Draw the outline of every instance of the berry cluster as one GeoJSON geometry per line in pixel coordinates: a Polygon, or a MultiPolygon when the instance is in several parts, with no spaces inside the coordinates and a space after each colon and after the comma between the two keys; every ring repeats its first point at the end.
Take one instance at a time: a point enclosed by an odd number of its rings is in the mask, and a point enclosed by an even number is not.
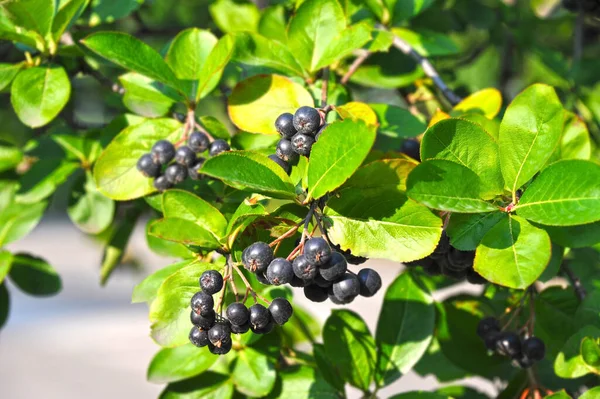
{"type": "Polygon", "coordinates": [[[187,144],[180,146],[176,149],[172,143],[166,140],[160,140],[153,145],[150,153],[145,154],[141,156],[137,163],[137,169],[145,176],[149,178],[154,178],[154,186],[158,191],[163,191],[177,184],[181,183],[188,177],[194,180],[198,180],[201,176],[199,171],[205,160],[197,155],[209,149],[209,155],[214,156],[222,152],[230,150],[229,144],[224,140],[218,139],[211,142],[207,135],[199,131],[195,131],[188,137],[187,144]]]}
{"type": "Polygon", "coordinates": [[[194,326],[190,331],[189,338],[192,343],[199,347],[208,346],[211,353],[221,355],[228,353],[232,347],[231,334],[243,334],[250,330],[257,334],[265,334],[271,332],[275,324],[282,325],[286,323],[292,315],[293,311],[291,304],[285,298],[275,298],[270,304],[268,308],[257,303],[248,308],[241,302],[232,302],[226,309],[226,318],[215,313],[213,296],[223,288],[224,282],[223,276],[215,270],[207,270],[200,276],[200,283],[201,291],[197,292],[191,299],[191,321],[194,326]]]}
{"type": "Polygon", "coordinates": [[[307,239],[303,247],[303,253],[298,255],[292,262],[284,258],[274,258],[274,253],[270,246],[263,242],[254,242],[243,251],[242,260],[246,269],[256,274],[258,280],[263,284],[272,285],[290,284],[295,287],[303,287],[305,296],[313,302],[322,302],[329,299],[336,304],[347,304],[351,302],[359,295],[367,297],[373,296],[382,286],[381,278],[377,272],[369,268],[361,269],[357,275],[348,270],[346,258],[340,252],[332,251],[326,240],[321,237],[307,239]]]}
{"type": "Polygon", "coordinates": [[[473,264],[475,256],[475,251],[461,251],[451,246],[449,238],[444,230],[438,244],[432,254],[425,258],[404,264],[408,267],[422,266],[424,271],[432,276],[443,275],[458,280],[462,280],[466,278],[469,283],[474,284],[484,284],[488,281],[473,269],[473,264]]]}
{"type": "Polygon", "coordinates": [[[276,119],[275,126],[282,138],[277,145],[276,153],[268,157],[279,165],[289,174],[291,169],[291,165],[297,161],[300,155],[309,157],[312,146],[319,138],[321,133],[328,126],[324,122],[324,115],[318,110],[309,106],[304,106],[297,109],[296,114],[286,113],[282,114],[276,119]]]}
{"type": "Polygon", "coordinates": [[[505,332],[501,331],[500,323],[496,318],[488,317],[480,321],[477,328],[477,334],[484,342],[487,349],[495,352],[501,355],[510,357],[513,361],[513,365],[523,368],[529,368],[536,362],[543,360],[545,353],[545,343],[540,339],[533,336],[520,336],[514,332],[505,332]]]}

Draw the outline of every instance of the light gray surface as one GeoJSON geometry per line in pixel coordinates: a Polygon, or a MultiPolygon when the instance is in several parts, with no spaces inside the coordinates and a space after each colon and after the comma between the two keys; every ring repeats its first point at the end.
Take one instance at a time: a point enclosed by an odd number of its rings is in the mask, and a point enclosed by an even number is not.
{"type": "MultiPolygon", "coordinates": [[[[163,387],[145,381],[146,365],[159,348],[149,337],[149,325],[146,305],[129,303],[132,287],[152,271],[169,264],[171,260],[155,256],[147,248],[142,228],[137,231],[129,248],[129,253],[140,259],[144,269],[139,274],[129,271],[117,272],[106,287],[99,287],[98,270],[101,257],[101,247],[66,222],[45,221],[25,239],[10,246],[13,251],[27,251],[45,257],[59,272],[63,280],[63,290],[59,295],[49,298],[33,298],[20,293],[14,286],[9,287],[11,295],[11,314],[7,324],[0,334],[0,399],[30,399],[34,398],[57,399],[156,398],[163,387]]],[[[396,393],[419,389],[430,390],[435,387],[435,379],[431,376],[424,378],[411,373],[382,391],[380,397],[384,398],[396,393]]],[[[384,289],[373,298],[359,298],[349,307],[362,315],[373,333],[381,305],[384,289]]],[[[387,286],[401,270],[401,266],[395,263],[378,261],[367,264],[380,272],[387,286]]],[[[322,321],[330,314],[331,304],[315,304],[304,299],[302,295],[296,295],[297,299],[322,321]]],[[[477,386],[490,394],[494,392],[493,388],[475,380],[470,380],[468,385],[477,386]]],[[[359,392],[350,391],[350,397],[359,398],[359,392]]]]}

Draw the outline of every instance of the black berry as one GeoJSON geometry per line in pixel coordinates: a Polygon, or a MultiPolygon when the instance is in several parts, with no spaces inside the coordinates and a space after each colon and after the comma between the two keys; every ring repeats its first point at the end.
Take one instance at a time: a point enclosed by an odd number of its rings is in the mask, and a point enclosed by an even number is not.
{"type": "Polygon", "coordinates": [[[290,283],[294,275],[292,264],[284,258],[275,258],[269,265],[266,271],[265,275],[268,281],[273,285],[278,285],[290,283]]]}
{"type": "Polygon", "coordinates": [[[282,139],[277,143],[276,153],[278,157],[282,160],[286,162],[293,163],[297,161],[299,157],[297,153],[295,152],[293,147],[291,141],[286,139],[282,139]]]}
{"type": "Polygon", "coordinates": [[[272,154],[267,157],[276,163],[288,174],[291,172],[291,166],[285,161],[280,158],[275,154],[272,154]]]}
{"type": "Polygon", "coordinates": [[[534,365],[534,360],[527,357],[527,356],[523,356],[521,357],[515,361],[516,365],[520,367],[525,369],[529,368],[534,365]]]}
{"type": "Polygon", "coordinates": [[[301,155],[308,156],[314,143],[314,139],[310,136],[304,134],[298,133],[291,138],[292,147],[296,153],[301,155]]]}
{"type": "Polygon", "coordinates": [[[317,274],[312,282],[322,288],[328,288],[332,286],[334,282],[334,281],[325,280],[320,274],[317,274]]]}
{"type": "Polygon", "coordinates": [[[311,280],[304,280],[300,278],[298,278],[295,274],[290,284],[293,287],[302,288],[310,284],[311,282],[311,280]]]}
{"type": "Polygon", "coordinates": [[[444,230],[442,233],[440,240],[437,245],[430,257],[435,260],[446,257],[448,252],[450,248],[450,242],[449,238],[444,230]]]}
{"type": "Polygon", "coordinates": [[[137,168],[144,176],[149,177],[158,177],[161,171],[160,164],[154,162],[151,154],[145,154],[141,157],[140,157],[137,163],[137,168]]]}
{"type": "Polygon", "coordinates": [[[313,302],[323,302],[328,299],[328,295],[327,288],[320,287],[315,284],[311,284],[304,287],[304,294],[306,298],[313,302]]]}
{"type": "Polygon", "coordinates": [[[329,262],[323,265],[319,269],[319,273],[321,277],[325,280],[330,281],[334,281],[340,278],[344,275],[347,270],[347,263],[346,259],[343,255],[338,252],[332,252],[330,256],[329,262]]]}
{"type": "Polygon", "coordinates": [[[190,342],[196,346],[199,347],[203,347],[209,344],[210,342],[208,338],[208,334],[206,330],[202,330],[197,328],[198,327],[193,327],[190,332],[189,337],[190,342]]]}
{"type": "Polygon", "coordinates": [[[239,325],[231,324],[231,332],[235,334],[243,334],[250,330],[250,325],[249,321],[241,325],[239,325]]]}
{"type": "Polygon", "coordinates": [[[213,311],[214,301],[212,296],[202,291],[195,293],[191,300],[191,306],[194,311],[199,314],[206,317],[210,315],[213,311]]]}
{"type": "Polygon", "coordinates": [[[229,145],[226,141],[221,139],[216,139],[218,140],[215,140],[210,144],[209,151],[210,156],[215,156],[223,152],[231,150],[229,145]]]}
{"type": "Polygon", "coordinates": [[[247,307],[242,303],[238,302],[234,302],[229,305],[226,310],[226,315],[228,319],[232,325],[241,326],[247,323],[249,320],[250,313],[247,307]]]}
{"type": "Polygon", "coordinates": [[[251,327],[254,332],[254,329],[260,329],[265,328],[271,319],[271,315],[267,308],[260,304],[256,304],[249,307],[250,316],[249,318],[251,327]]]}
{"type": "Polygon", "coordinates": [[[382,285],[382,281],[380,276],[374,269],[366,268],[359,271],[358,275],[358,279],[360,284],[360,295],[366,297],[370,297],[376,294],[382,285]]]}
{"type": "Polygon", "coordinates": [[[209,138],[205,134],[201,132],[195,131],[189,136],[187,144],[194,152],[199,153],[203,152],[207,150],[210,144],[209,138]]]}
{"type": "Polygon", "coordinates": [[[512,332],[503,332],[497,341],[496,346],[497,351],[501,354],[513,358],[517,358],[521,356],[521,341],[519,337],[516,333],[512,332]]]}
{"type": "Polygon", "coordinates": [[[314,135],[317,131],[321,124],[321,115],[317,109],[307,106],[303,106],[298,108],[294,115],[293,120],[293,124],[298,133],[314,135]]]}
{"type": "Polygon", "coordinates": [[[293,124],[293,115],[290,113],[284,113],[277,118],[275,122],[275,127],[278,132],[285,138],[290,138],[294,136],[297,132],[293,124]]]}
{"type": "Polygon", "coordinates": [[[339,300],[343,302],[350,300],[359,295],[360,291],[360,284],[357,277],[354,274],[346,273],[342,278],[333,284],[333,295],[339,300]]]}
{"type": "Polygon", "coordinates": [[[491,351],[495,351],[497,347],[498,342],[501,337],[502,334],[498,331],[491,331],[485,336],[484,341],[485,345],[487,349],[491,351]]]}
{"type": "Polygon", "coordinates": [[[205,160],[202,158],[198,160],[193,165],[188,168],[188,173],[189,177],[193,180],[200,180],[202,177],[200,170],[203,165],[205,160]]]}
{"type": "Polygon", "coordinates": [[[201,329],[206,330],[210,329],[215,323],[215,318],[216,316],[214,310],[210,309],[212,310],[206,314],[206,316],[200,315],[202,314],[196,313],[193,309],[191,312],[190,319],[193,325],[201,329]]]}
{"type": "Polygon", "coordinates": [[[466,278],[467,274],[467,270],[465,269],[461,270],[457,270],[449,266],[448,260],[444,259],[440,259],[436,262],[440,265],[442,274],[453,279],[458,280],[462,280],[466,278]]]}
{"type": "Polygon", "coordinates": [[[449,250],[447,258],[450,268],[458,271],[467,269],[472,267],[475,256],[475,251],[462,251],[452,247],[449,250]]]}
{"type": "Polygon", "coordinates": [[[256,272],[255,275],[257,279],[261,284],[266,285],[271,285],[271,284],[266,277],[263,272],[256,272]]]}
{"type": "Polygon", "coordinates": [[[283,325],[289,320],[293,313],[293,309],[291,304],[286,299],[282,298],[275,298],[270,304],[268,309],[271,314],[272,319],[279,325],[283,325]]]}
{"type": "Polygon", "coordinates": [[[175,157],[175,161],[179,164],[188,167],[192,166],[196,161],[196,155],[194,151],[190,147],[186,146],[181,146],[176,150],[175,157]]]}
{"type": "Polygon", "coordinates": [[[531,337],[526,339],[522,343],[522,351],[523,355],[530,359],[534,361],[540,361],[544,359],[545,355],[545,346],[544,342],[540,339],[536,337],[531,337]]]}
{"type": "Polygon", "coordinates": [[[220,355],[224,355],[228,353],[231,349],[232,347],[232,343],[231,338],[230,340],[222,343],[219,347],[210,343],[208,345],[209,351],[213,354],[220,355]]]}
{"type": "Polygon", "coordinates": [[[488,317],[483,319],[478,323],[477,330],[477,335],[483,339],[491,332],[499,332],[501,328],[499,322],[496,318],[492,317],[488,317]]]}
{"type": "Polygon", "coordinates": [[[200,286],[204,292],[210,295],[214,295],[222,289],[223,285],[223,277],[218,271],[214,270],[208,270],[203,272],[199,280],[200,286]]]}
{"type": "Polygon", "coordinates": [[[487,280],[473,269],[474,268],[470,268],[467,272],[467,281],[472,284],[476,284],[479,285],[487,283],[487,280]]]}
{"type": "Polygon", "coordinates": [[[424,264],[422,267],[424,272],[431,276],[437,276],[441,274],[442,274],[442,269],[440,265],[435,261],[432,259],[431,263],[424,264]]]}
{"type": "Polygon", "coordinates": [[[172,184],[178,184],[183,182],[187,176],[187,169],[185,166],[178,164],[171,164],[165,169],[165,173],[164,175],[168,181],[172,184]]]}
{"type": "Polygon", "coordinates": [[[294,259],[293,264],[293,270],[295,274],[299,279],[304,280],[310,280],[314,279],[317,274],[318,270],[317,266],[313,264],[308,261],[305,255],[300,255],[294,259]]]}
{"type": "Polygon", "coordinates": [[[420,142],[415,139],[405,139],[401,145],[400,152],[420,162],[421,161],[420,154],[420,142]]]}
{"type": "Polygon", "coordinates": [[[266,334],[270,333],[273,329],[275,324],[273,320],[270,318],[267,324],[263,327],[255,327],[255,326],[251,324],[250,327],[251,331],[252,331],[256,334],[266,334]]]}
{"type": "Polygon", "coordinates": [[[244,251],[243,260],[244,265],[246,269],[254,273],[261,272],[265,271],[273,259],[273,252],[269,245],[263,242],[256,242],[247,247],[244,251]]]}
{"type": "Polygon", "coordinates": [[[166,190],[172,187],[172,184],[167,180],[166,176],[162,175],[155,178],[153,184],[156,189],[161,192],[166,190]]]}
{"type": "Polygon", "coordinates": [[[332,251],[327,242],[323,237],[319,237],[309,239],[305,242],[303,254],[309,262],[315,265],[320,266],[325,265],[331,258],[332,251]]]}
{"type": "Polygon", "coordinates": [[[229,324],[226,322],[217,322],[208,332],[208,337],[211,343],[217,347],[221,347],[225,343],[228,341],[231,341],[231,330],[229,324]]]}
{"type": "Polygon", "coordinates": [[[164,165],[170,162],[174,158],[175,154],[175,149],[174,145],[170,142],[166,140],[160,140],[154,144],[151,150],[151,153],[153,161],[158,164],[164,165]]]}

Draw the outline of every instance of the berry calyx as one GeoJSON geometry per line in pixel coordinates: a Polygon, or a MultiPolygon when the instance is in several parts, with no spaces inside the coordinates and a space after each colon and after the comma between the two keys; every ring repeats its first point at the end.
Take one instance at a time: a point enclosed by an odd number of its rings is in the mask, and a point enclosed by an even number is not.
{"type": "Polygon", "coordinates": [[[196,153],[200,153],[206,151],[210,145],[210,141],[208,137],[203,133],[198,131],[194,131],[188,138],[187,143],[190,149],[196,153]]]}
{"type": "Polygon", "coordinates": [[[226,315],[228,319],[232,325],[232,330],[234,325],[237,326],[241,326],[248,323],[250,315],[250,313],[248,309],[243,303],[239,302],[234,302],[229,305],[226,310],[226,315]]]}
{"type": "Polygon", "coordinates": [[[332,286],[332,291],[334,296],[340,301],[345,302],[353,299],[360,294],[360,284],[358,279],[354,274],[346,273],[341,279],[335,282],[332,286]]]}
{"type": "Polygon", "coordinates": [[[293,269],[294,273],[299,279],[304,280],[313,280],[317,274],[318,270],[317,266],[313,264],[308,261],[305,255],[300,255],[294,259],[293,264],[293,269]]]}
{"type": "Polygon", "coordinates": [[[310,155],[311,148],[315,141],[312,137],[305,134],[298,133],[291,138],[292,147],[294,151],[298,154],[306,156],[310,155]]]}
{"type": "Polygon", "coordinates": [[[210,343],[208,345],[209,351],[213,354],[219,355],[223,355],[228,354],[232,347],[232,343],[231,338],[230,340],[222,343],[221,346],[217,347],[217,346],[210,343]]]}
{"type": "Polygon", "coordinates": [[[272,318],[276,324],[281,325],[285,324],[291,317],[293,313],[293,309],[291,304],[286,299],[282,298],[275,298],[270,304],[268,309],[270,313],[272,318]]]}
{"type": "Polygon", "coordinates": [[[214,270],[208,270],[203,272],[199,280],[200,286],[204,292],[210,295],[214,295],[222,289],[223,285],[223,277],[218,271],[214,270]]]}
{"type": "Polygon", "coordinates": [[[293,118],[294,116],[290,113],[284,113],[277,118],[275,122],[275,127],[277,131],[281,134],[281,136],[288,139],[294,136],[297,132],[293,124],[293,118]]]}
{"type": "Polygon", "coordinates": [[[251,329],[262,329],[266,327],[271,319],[271,314],[267,308],[260,304],[256,304],[249,307],[250,316],[249,318],[251,329]]]}
{"type": "Polygon", "coordinates": [[[273,329],[275,324],[273,320],[269,318],[269,322],[263,327],[257,327],[251,324],[250,327],[251,331],[255,333],[256,334],[266,334],[270,333],[273,329]]]}
{"type": "Polygon", "coordinates": [[[192,297],[191,302],[191,306],[194,312],[203,316],[206,317],[213,313],[214,301],[212,296],[202,291],[199,291],[192,297]]]}
{"type": "Polygon", "coordinates": [[[273,285],[280,285],[289,283],[293,279],[294,273],[292,265],[289,261],[284,258],[276,258],[268,265],[265,275],[268,281],[273,285]]]}
{"type": "Polygon", "coordinates": [[[178,164],[171,164],[165,169],[165,173],[164,175],[168,181],[172,184],[178,184],[183,182],[187,176],[187,169],[185,166],[178,164]]]}
{"type": "Polygon", "coordinates": [[[137,169],[146,177],[158,177],[161,171],[160,164],[154,162],[151,154],[145,154],[141,157],[140,157],[136,165],[137,169]]]}
{"type": "Polygon", "coordinates": [[[166,140],[160,140],[154,144],[151,150],[152,159],[156,164],[164,165],[170,162],[174,158],[175,154],[175,149],[174,145],[170,142],[166,140]]]}
{"type": "Polygon", "coordinates": [[[317,131],[321,124],[321,115],[317,109],[307,106],[303,106],[297,109],[293,117],[293,124],[298,133],[306,134],[310,134],[314,135],[317,131]]]}
{"type": "Polygon", "coordinates": [[[540,339],[536,337],[532,337],[525,339],[522,343],[522,351],[523,355],[530,359],[534,361],[540,361],[544,359],[545,355],[545,351],[546,351],[544,342],[540,339]]]}
{"type": "Polygon", "coordinates": [[[216,139],[218,140],[214,140],[210,145],[209,150],[210,157],[215,156],[223,152],[231,150],[229,145],[225,140],[221,139],[216,139]]]}
{"type": "Polygon", "coordinates": [[[304,255],[309,262],[317,266],[321,266],[326,264],[331,258],[332,251],[327,242],[324,238],[320,237],[316,237],[310,239],[305,242],[304,249],[304,255]]]}
{"type": "Polygon", "coordinates": [[[176,150],[175,157],[175,162],[186,167],[190,167],[195,163],[197,158],[195,153],[190,147],[186,146],[181,146],[176,150]]]}
{"type": "Polygon", "coordinates": [[[202,347],[207,346],[210,342],[208,338],[208,334],[206,330],[202,330],[196,327],[193,327],[190,332],[189,337],[190,342],[196,346],[198,347],[202,347]]]}
{"type": "Polygon", "coordinates": [[[366,297],[371,297],[378,292],[382,285],[382,281],[380,275],[374,270],[369,268],[365,268],[360,270],[357,276],[360,284],[360,295],[366,297]]]}
{"type": "Polygon", "coordinates": [[[231,330],[228,322],[217,322],[208,332],[208,337],[210,342],[214,345],[220,348],[224,344],[231,341],[231,330]]]}
{"type": "Polygon", "coordinates": [[[267,243],[261,242],[256,242],[247,247],[243,252],[243,262],[246,269],[254,273],[261,272],[265,271],[273,259],[273,252],[267,243]]]}

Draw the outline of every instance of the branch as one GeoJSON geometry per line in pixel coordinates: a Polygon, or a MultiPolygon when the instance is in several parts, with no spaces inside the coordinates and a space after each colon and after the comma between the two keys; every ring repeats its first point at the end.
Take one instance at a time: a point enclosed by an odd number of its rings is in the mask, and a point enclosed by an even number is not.
{"type": "Polygon", "coordinates": [[[322,108],[326,107],[327,104],[328,90],[329,77],[330,73],[329,67],[323,68],[322,77],[321,100],[321,106],[322,108]]]}
{"type": "Polygon", "coordinates": [[[574,289],[576,295],[580,301],[584,300],[587,294],[585,289],[582,285],[580,280],[574,273],[565,261],[560,265],[564,273],[565,273],[574,289]]]}
{"type": "Polygon", "coordinates": [[[346,73],[342,78],[340,82],[340,83],[345,85],[356,71],[362,64],[372,53],[368,51],[363,51],[353,62],[346,73]]]}
{"type": "Polygon", "coordinates": [[[421,67],[425,73],[434,83],[450,103],[453,106],[459,103],[462,99],[449,88],[439,75],[437,71],[426,57],[424,57],[414,50],[411,45],[399,37],[394,34],[393,42],[393,46],[400,50],[404,54],[409,56],[415,60],[421,67]]]}

